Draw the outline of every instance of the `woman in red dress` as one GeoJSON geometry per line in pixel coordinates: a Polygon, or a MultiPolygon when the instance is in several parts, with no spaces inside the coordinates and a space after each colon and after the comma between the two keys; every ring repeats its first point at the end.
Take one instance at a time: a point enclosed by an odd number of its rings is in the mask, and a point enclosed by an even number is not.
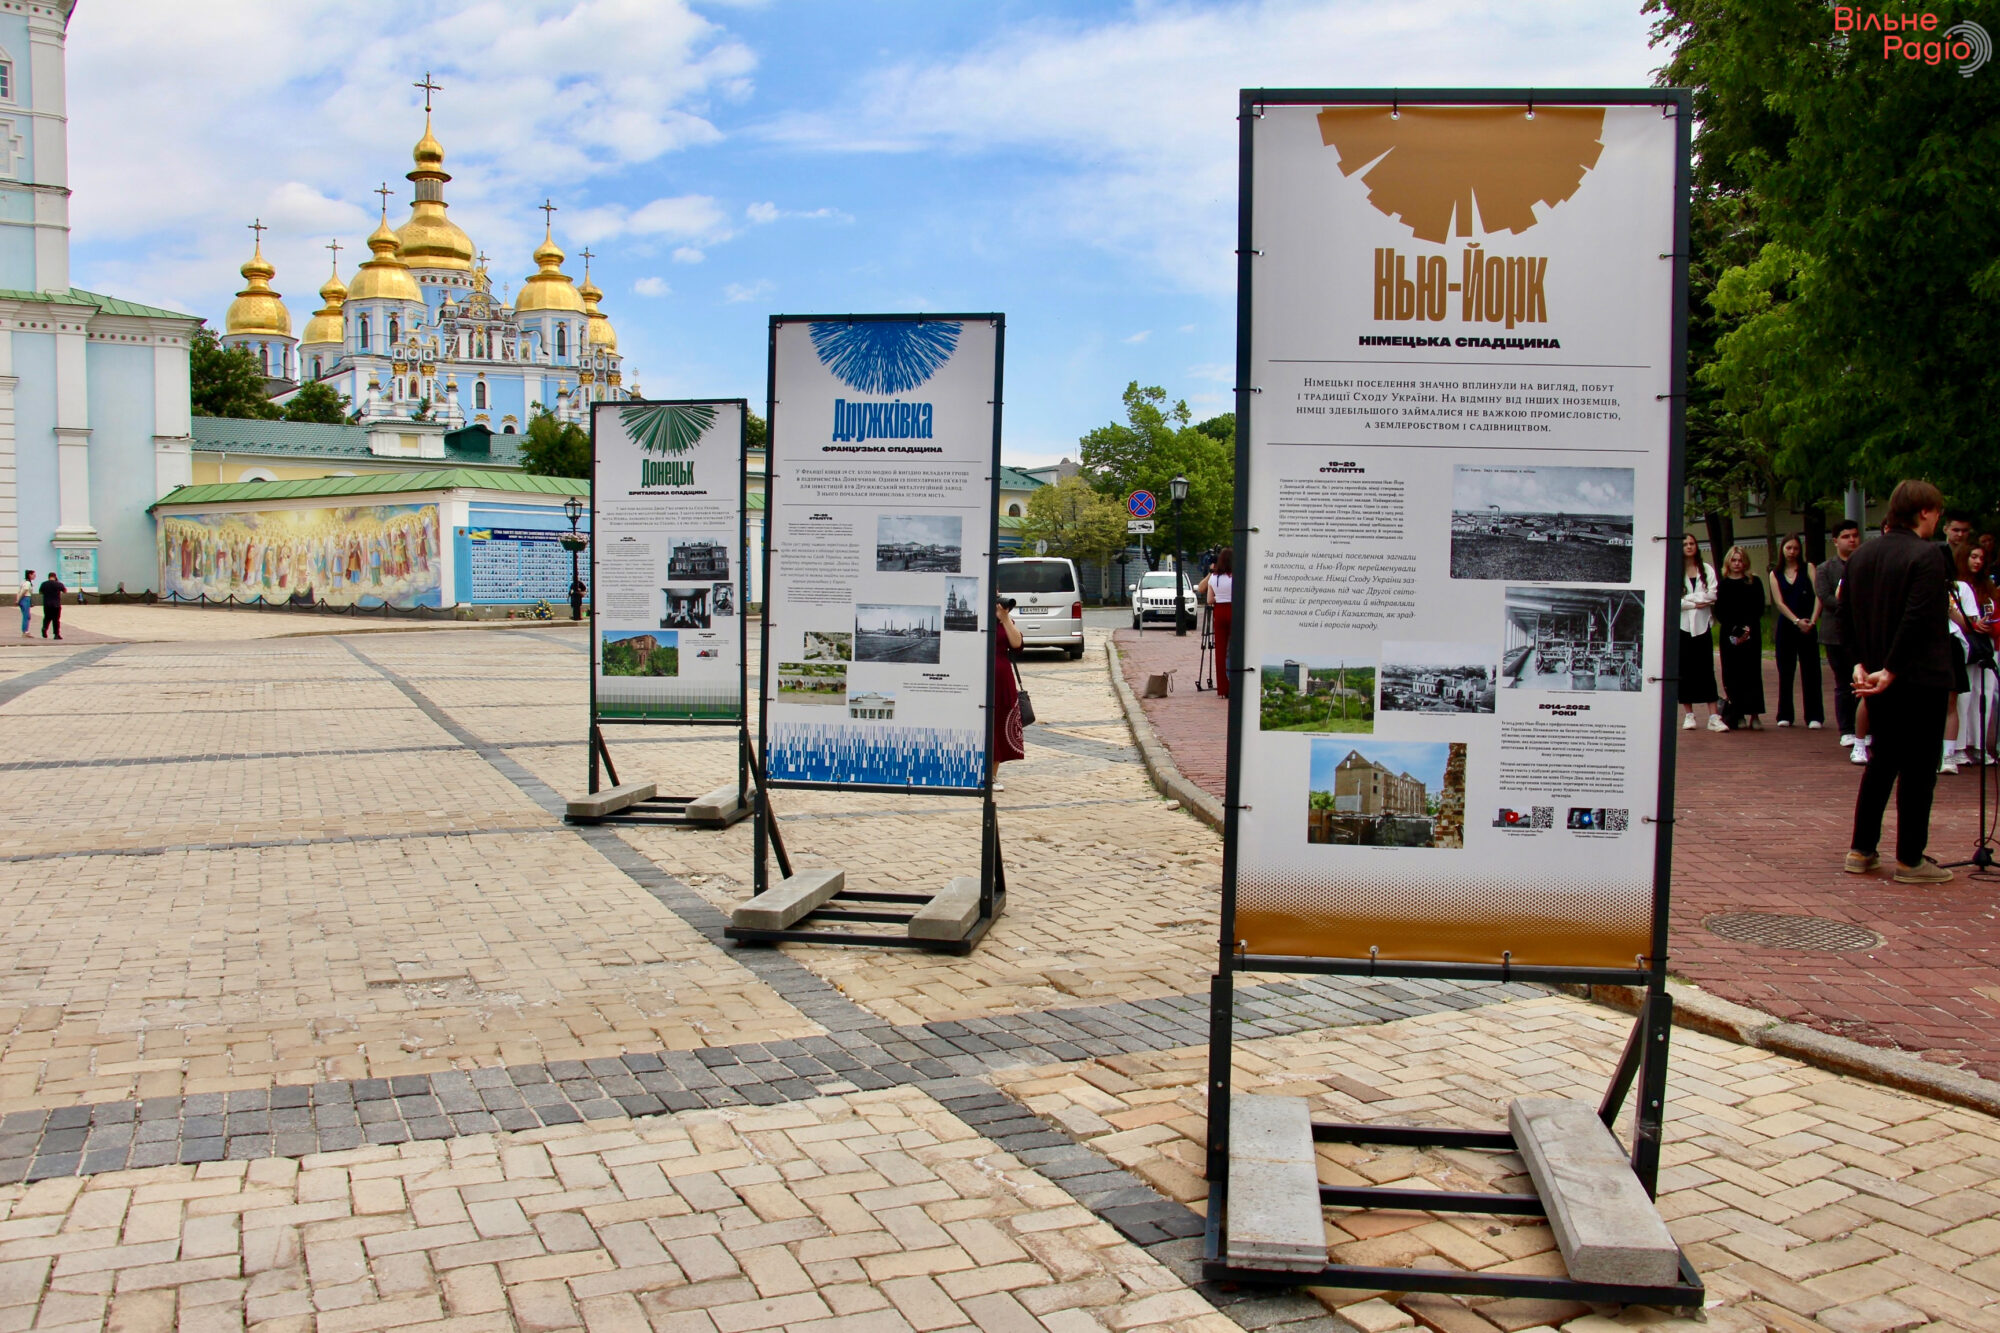
{"type": "MultiPolygon", "coordinates": [[[[1021,631],[1013,621],[1007,604],[996,600],[995,609],[997,633],[993,636],[995,647],[991,763],[996,771],[999,763],[1025,758],[1024,738],[1018,703],[1019,694],[1012,655],[1023,643],[1021,631]]],[[[1002,789],[997,781],[993,784],[995,790],[1002,789]]]]}

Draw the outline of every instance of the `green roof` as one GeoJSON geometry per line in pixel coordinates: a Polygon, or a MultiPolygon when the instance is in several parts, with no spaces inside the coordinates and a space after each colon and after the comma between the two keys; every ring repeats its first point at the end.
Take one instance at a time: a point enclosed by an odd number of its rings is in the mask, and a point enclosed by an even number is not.
{"type": "Polygon", "coordinates": [[[26,301],[95,307],[103,314],[199,321],[200,317],[176,311],[141,304],[76,288],[60,292],[34,292],[12,289],[0,289],[0,300],[26,301]]]}
{"type": "Polygon", "coordinates": [[[254,481],[180,486],[148,507],[149,511],[164,506],[232,504],[272,500],[326,498],[469,489],[567,497],[587,497],[591,486],[586,479],[547,477],[515,472],[451,468],[412,472],[376,473],[282,481],[254,481]]]}
{"type": "MultiPolygon", "coordinates": [[[[357,425],[195,416],[191,422],[192,447],[197,450],[279,457],[300,457],[337,460],[374,458],[368,443],[369,429],[357,425]]],[[[445,435],[445,462],[455,464],[489,464],[517,469],[521,463],[518,435],[488,434],[488,449],[468,448],[464,442],[478,433],[467,429],[445,435]]]]}
{"type": "Polygon", "coordinates": [[[1018,468],[1003,465],[1000,474],[1000,488],[1004,490],[1034,490],[1049,483],[1018,468]]]}

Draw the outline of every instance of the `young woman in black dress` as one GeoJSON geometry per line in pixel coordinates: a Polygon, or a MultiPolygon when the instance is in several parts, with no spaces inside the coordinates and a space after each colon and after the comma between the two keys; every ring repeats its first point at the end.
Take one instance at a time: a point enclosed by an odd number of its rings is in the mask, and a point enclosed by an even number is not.
{"type": "Polygon", "coordinates": [[[1715,616],[1721,631],[1720,654],[1723,696],[1751,730],[1762,730],[1761,715],[1765,708],[1763,687],[1761,623],[1766,599],[1760,581],[1751,573],[1747,553],[1741,546],[1732,546],[1725,556],[1718,586],[1715,616]]]}
{"type": "Polygon", "coordinates": [[[1768,574],[1772,604],[1777,616],[1774,634],[1779,685],[1777,724],[1781,728],[1794,726],[1793,676],[1796,669],[1808,729],[1819,729],[1823,723],[1823,698],[1821,688],[1817,626],[1819,606],[1814,590],[1816,567],[1804,560],[1802,538],[1795,534],[1782,540],[1778,565],[1768,574]]]}

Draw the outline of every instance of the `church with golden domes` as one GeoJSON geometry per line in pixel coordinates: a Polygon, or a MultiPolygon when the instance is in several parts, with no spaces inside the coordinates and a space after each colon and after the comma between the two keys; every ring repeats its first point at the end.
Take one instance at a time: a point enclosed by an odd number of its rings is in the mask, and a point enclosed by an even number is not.
{"type": "Polygon", "coordinates": [[[444,149],[432,130],[431,94],[438,89],[425,75],[425,129],[413,152],[411,213],[399,228],[390,226],[388,187],[384,186],[381,222],[365,242],[370,256],[343,282],[334,241],[334,269],[319,290],[320,306],[295,338],[290,313],[272,283],[275,269],[261,254],[261,223],[251,259],[240,268],[246,284],[228,308],[221,343],[249,351],[283,402],[300,385],[323,382],[347,397],[362,426],[429,422],[450,432],[480,425],[496,435],[518,434],[541,411],[587,428],[590,403],[629,399],[615,330],[599,306],[603,293],[590,281],[587,252],[580,286],[563,270],[566,254],[553,240],[554,204],[545,202],[545,239],[533,253],[534,266],[511,303],[495,292],[486,257],[448,216],[444,149]]]}

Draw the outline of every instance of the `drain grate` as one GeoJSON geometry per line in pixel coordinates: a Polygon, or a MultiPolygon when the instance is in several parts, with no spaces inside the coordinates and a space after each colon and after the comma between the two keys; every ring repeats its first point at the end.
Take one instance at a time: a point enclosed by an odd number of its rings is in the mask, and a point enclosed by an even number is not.
{"type": "Polygon", "coordinates": [[[1732,913],[1709,916],[1702,923],[1708,931],[1723,938],[1764,947],[1833,952],[1855,951],[1876,948],[1883,943],[1882,937],[1867,928],[1849,923],[1812,916],[1760,913],[1732,913]]]}

